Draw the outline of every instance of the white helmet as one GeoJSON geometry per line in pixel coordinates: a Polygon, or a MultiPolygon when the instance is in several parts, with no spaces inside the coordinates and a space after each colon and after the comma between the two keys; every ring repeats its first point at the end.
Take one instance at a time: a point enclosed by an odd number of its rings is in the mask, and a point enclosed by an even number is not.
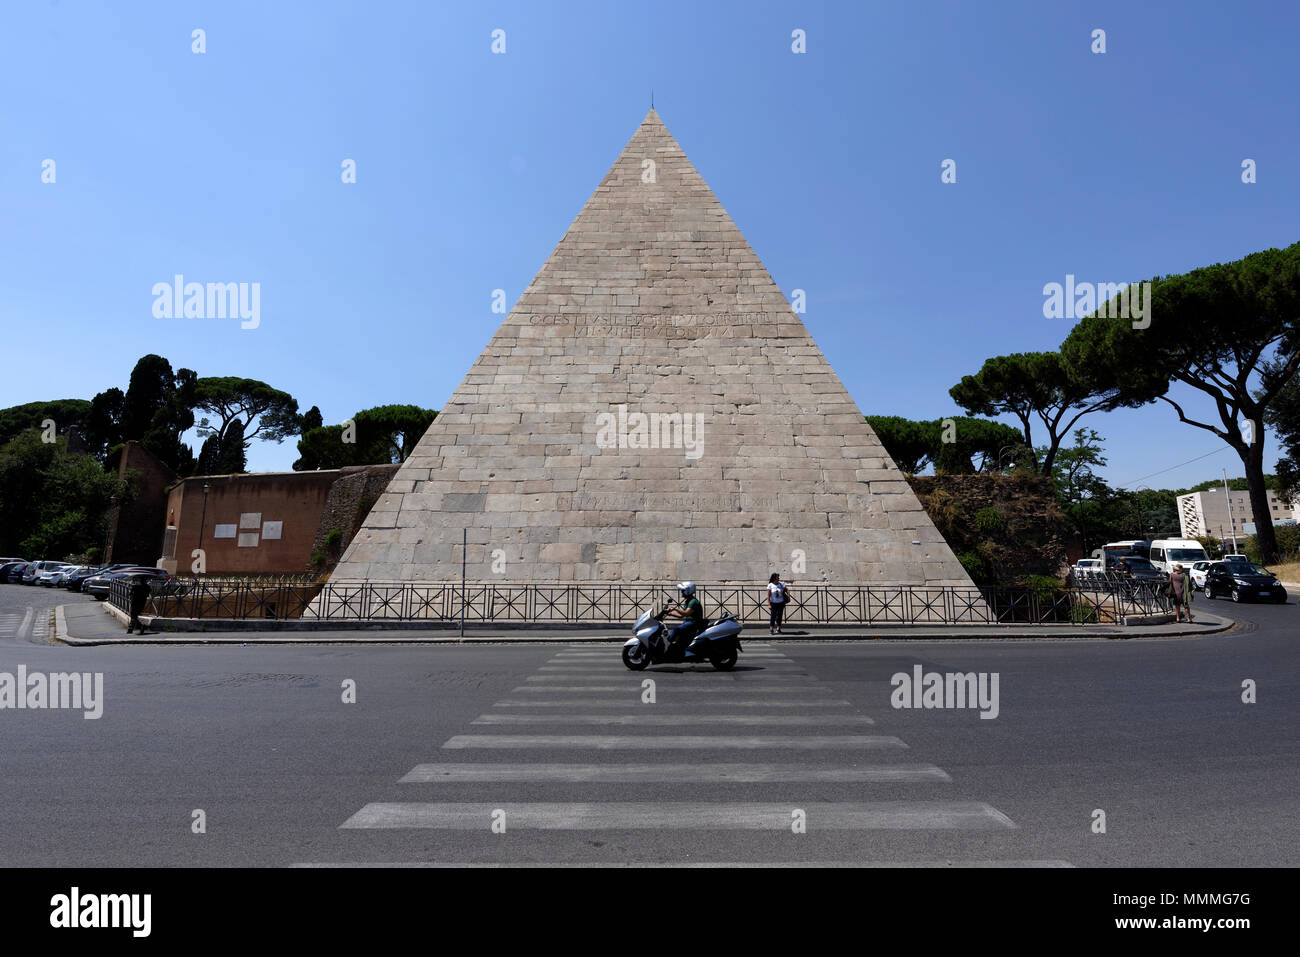
{"type": "Polygon", "coordinates": [[[687,581],[679,583],[677,587],[681,594],[687,597],[693,596],[696,589],[695,583],[687,581]]]}

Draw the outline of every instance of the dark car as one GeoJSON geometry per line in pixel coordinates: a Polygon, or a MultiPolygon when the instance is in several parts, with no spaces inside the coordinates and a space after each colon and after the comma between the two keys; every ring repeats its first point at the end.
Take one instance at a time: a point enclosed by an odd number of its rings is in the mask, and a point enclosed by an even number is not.
{"type": "Polygon", "coordinates": [[[27,563],[24,561],[12,561],[0,565],[0,583],[11,583],[12,579],[10,577],[11,573],[17,573],[16,577],[20,577],[23,570],[27,563]]]}
{"type": "Polygon", "coordinates": [[[74,580],[65,579],[63,584],[71,590],[85,591],[85,583],[92,578],[127,569],[141,567],[128,563],[117,563],[96,569],[84,574],[77,575],[74,580]]]}
{"type": "Polygon", "coordinates": [[[33,563],[25,562],[21,562],[14,565],[7,566],[6,581],[13,584],[20,584],[29,567],[33,563]]]}
{"type": "Polygon", "coordinates": [[[1286,603],[1288,593],[1275,576],[1258,566],[1237,561],[1231,562],[1216,562],[1207,569],[1204,593],[1207,599],[1229,596],[1236,602],[1251,600],[1264,600],[1279,603],[1286,603]]]}
{"type": "Polygon", "coordinates": [[[122,578],[129,578],[137,576],[144,576],[153,581],[164,581],[171,577],[165,569],[133,566],[99,574],[87,579],[84,583],[83,590],[98,599],[103,600],[107,598],[111,589],[112,582],[122,578]]]}
{"type": "Polygon", "coordinates": [[[1135,556],[1125,556],[1118,560],[1117,571],[1135,581],[1142,582],[1161,582],[1167,579],[1165,573],[1153,565],[1148,559],[1135,556]]]}
{"type": "Polygon", "coordinates": [[[60,586],[72,591],[80,591],[83,583],[88,579],[97,575],[104,573],[105,569],[87,568],[81,568],[65,575],[58,584],[60,586]]]}

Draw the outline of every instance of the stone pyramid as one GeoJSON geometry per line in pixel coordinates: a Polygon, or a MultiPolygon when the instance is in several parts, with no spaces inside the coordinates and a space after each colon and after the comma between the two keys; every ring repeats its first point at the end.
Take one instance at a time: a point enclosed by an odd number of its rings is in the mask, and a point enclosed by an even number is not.
{"type": "Polygon", "coordinates": [[[779,288],[653,109],[642,124],[376,504],[332,575],[332,581],[459,581],[462,529],[468,528],[468,581],[497,583],[670,582],[682,579],[762,585],[774,570],[797,582],[972,586],[970,580],[779,288]]]}

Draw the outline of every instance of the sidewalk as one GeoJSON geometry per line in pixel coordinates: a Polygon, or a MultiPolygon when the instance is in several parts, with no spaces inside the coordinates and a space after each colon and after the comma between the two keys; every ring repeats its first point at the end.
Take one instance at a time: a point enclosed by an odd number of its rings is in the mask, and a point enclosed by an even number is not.
{"type": "MultiPolygon", "coordinates": [[[[150,630],[145,636],[125,635],[125,616],[106,603],[62,605],[56,611],[56,639],[74,645],[131,644],[180,645],[223,644],[386,644],[624,642],[631,636],[626,625],[517,628],[507,629],[489,624],[467,624],[463,640],[456,625],[431,628],[367,628],[363,622],[351,629],[314,630],[301,627],[291,630],[243,630],[167,632],[150,630]]],[[[788,627],[783,635],[771,636],[762,624],[748,625],[741,641],[788,640],[946,640],[979,639],[1024,640],[1086,640],[1140,638],[1169,638],[1215,634],[1233,627],[1234,620],[1217,614],[1197,611],[1195,623],[1117,626],[1033,625],[873,625],[788,627]]]]}

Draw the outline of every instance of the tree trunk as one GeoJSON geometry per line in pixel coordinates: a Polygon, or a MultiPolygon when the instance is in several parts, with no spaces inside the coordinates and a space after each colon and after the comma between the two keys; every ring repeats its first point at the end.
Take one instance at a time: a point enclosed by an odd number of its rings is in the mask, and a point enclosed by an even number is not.
{"type": "Polygon", "coordinates": [[[1277,544],[1264,476],[1263,457],[1263,436],[1254,436],[1254,441],[1243,449],[1236,450],[1243,461],[1253,516],[1256,527],[1256,536],[1261,555],[1261,561],[1266,565],[1277,561],[1277,544]]]}

